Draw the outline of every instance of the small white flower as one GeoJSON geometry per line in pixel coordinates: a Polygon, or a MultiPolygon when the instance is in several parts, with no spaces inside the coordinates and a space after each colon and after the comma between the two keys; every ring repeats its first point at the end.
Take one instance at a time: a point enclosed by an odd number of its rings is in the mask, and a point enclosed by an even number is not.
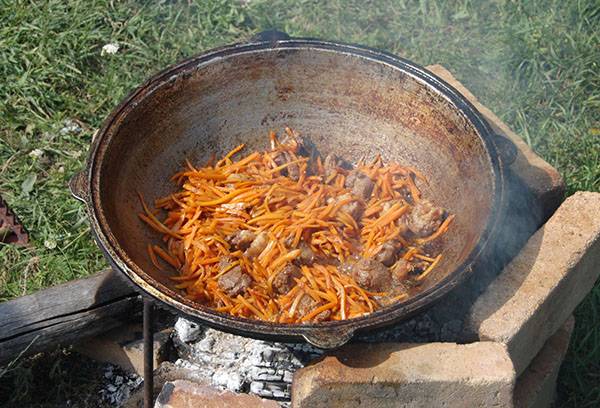
{"type": "Polygon", "coordinates": [[[102,47],[101,54],[101,56],[108,55],[113,55],[117,53],[120,47],[119,47],[118,43],[108,43],[102,47]]]}
{"type": "Polygon", "coordinates": [[[41,149],[33,149],[29,154],[29,156],[35,159],[39,159],[42,155],[43,157],[44,151],[41,149]]]}
{"type": "Polygon", "coordinates": [[[53,239],[48,239],[44,241],[44,245],[46,248],[51,250],[56,248],[57,246],[57,242],[53,239]]]}

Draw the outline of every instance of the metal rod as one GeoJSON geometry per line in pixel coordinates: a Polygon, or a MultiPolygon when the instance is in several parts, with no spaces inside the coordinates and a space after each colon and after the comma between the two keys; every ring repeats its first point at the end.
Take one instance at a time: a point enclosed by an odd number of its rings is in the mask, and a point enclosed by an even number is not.
{"type": "Polygon", "coordinates": [[[149,299],[144,298],[143,305],[143,323],[144,345],[144,408],[151,408],[153,405],[153,326],[153,307],[149,299]]]}

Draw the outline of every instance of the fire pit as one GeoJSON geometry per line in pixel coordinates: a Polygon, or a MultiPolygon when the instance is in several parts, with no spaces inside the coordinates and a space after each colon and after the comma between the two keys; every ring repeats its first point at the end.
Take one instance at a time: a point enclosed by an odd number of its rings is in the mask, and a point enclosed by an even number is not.
{"type": "MultiPolygon", "coordinates": [[[[479,264],[476,275],[430,310],[392,328],[359,336],[358,342],[329,353],[306,344],[290,345],[260,341],[224,333],[181,320],[176,324],[176,342],[181,358],[176,364],[219,387],[238,392],[248,392],[296,407],[369,406],[487,406],[548,407],[553,399],[557,374],[568,345],[573,325],[572,311],[591,287],[600,272],[594,264],[600,249],[600,222],[592,216],[600,211],[600,196],[593,193],[579,193],[569,199],[556,211],[562,200],[564,186],[558,173],[535,154],[495,116],[483,106],[441,66],[427,67],[458,89],[472,101],[496,130],[506,135],[518,146],[519,154],[511,169],[509,188],[510,204],[505,215],[506,223],[496,247],[489,250],[494,254],[479,264]]],[[[164,394],[160,406],[167,406],[172,390],[164,394]]]]}
{"type": "MultiPolygon", "coordinates": [[[[372,345],[349,345],[315,364],[323,352],[311,346],[283,346],[277,343],[259,343],[208,330],[194,347],[181,340],[179,350],[219,385],[286,401],[290,396],[289,382],[294,378],[291,394],[293,406],[432,404],[438,400],[449,406],[510,406],[519,392],[515,384],[516,375],[523,376],[550,336],[569,337],[569,325],[561,328],[596,276],[589,266],[588,246],[597,244],[597,220],[585,224],[574,212],[597,206],[596,197],[577,196],[558,211],[542,230],[536,231],[558,207],[565,191],[560,176],[463,88],[462,95],[429,72],[405,60],[364,48],[307,39],[293,40],[277,32],[272,40],[264,35],[255,43],[226,47],[189,60],[158,75],[134,93],[110,116],[94,143],[87,168],[70,183],[75,196],[86,203],[97,240],[114,267],[125,274],[146,299],[144,305],[146,405],[152,400],[152,309],[149,297],[177,313],[212,327],[257,338],[283,341],[304,340],[318,347],[332,349],[352,340],[372,345]],[[135,217],[136,199],[128,194],[132,182],[150,199],[167,192],[164,175],[171,174],[177,158],[230,148],[243,141],[257,147],[258,128],[288,124],[307,128],[319,149],[332,149],[353,159],[379,151],[421,167],[431,180],[427,187],[456,214],[452,235],[461,245],[447,247],[447,255],[416,295],[366,316],[333,322],[302,324],[275,324],[221,314],[181,295],[163,269],[151,267],[144,244],[154,239],[135,217]],[[556,232],[567,225],[573,237],[558,252],[556,232]],[[542,273],[546,262],[556,254],[561,256],[556,275],[542,273]],[[208,117],[202,138],[198,137],[200,118],[214,105],[220,108],[208,117]],[[369,135],[369,143],[358,143],[353,137],[357,128],[369,135]],[[346,89],[344,75],[355,76],[362,85],[346,89]],[[343,75],[321,75],[325,66],[341,71],[343,75]],[[254,97],[264,102],[267,115],[257,103],[249,103],[254,97]],[[298,89],[280,83],[289,77],[298,89]],[[199,92],[218,99],[196,99],[199,92]],[[329,139],[317,135],[327,127],[329,139]],[[503,268],[521,250],[516,260],[503,268]]],[[[455,82],[441,67],[430,68],[440,76],[455,82]]],[[[160,401],[166,401],[175,389],[170,385],[160,401]]]]}

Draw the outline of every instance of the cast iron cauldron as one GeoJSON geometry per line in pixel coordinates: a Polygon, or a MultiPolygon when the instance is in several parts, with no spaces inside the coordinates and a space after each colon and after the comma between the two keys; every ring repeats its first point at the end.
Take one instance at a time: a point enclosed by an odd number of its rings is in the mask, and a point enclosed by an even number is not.
{"type": "Polygon", "coordinates": [[[86,204],[93,232],[100,247],[114,268],[122,272],[140,291],[190,319],[230,332],[252,337],[285,341],[307,341],[319,347],[330,348],[342,345],[358,332],[364,332],[400,321],[427,307],[447,293],[472,272],[472,265],[493,238],[503,199],[503,161],[499,147],[502,142],[472,105],[453,88],[420,66],[387,53],[359,46],[309,39],[297,39],[278,32],[270,32],[256,37],[248,43],[225,46],[186,60],[157,74],[127,97],[108,117],[93,143],[86,168],[70,181],[73,194],[86,204]],[[159,237],[137,218],[140,207],[136,189],[149,201],[173,191],[175,187],[169,180],[188,157],[193,163],[203,163],[214,153],[218,157],[243,141],[249,150],[266,149],[268,130],[281,131],[287,125],[312,140],[323,155],[332,152],[351,161],[381,153],[383,158],[416,167],[428,177],[429,185],[420,185],[425,195],[457,216],[444,242],[445,254],[443,261],[427,279],[418,295],[364,317],[344,321],[287,325],[238,318],[219,313],[183,297],[168,277],[176,271],[160,271],[151,264],[146,252],[147,243],[158,243],[159,237]]]}

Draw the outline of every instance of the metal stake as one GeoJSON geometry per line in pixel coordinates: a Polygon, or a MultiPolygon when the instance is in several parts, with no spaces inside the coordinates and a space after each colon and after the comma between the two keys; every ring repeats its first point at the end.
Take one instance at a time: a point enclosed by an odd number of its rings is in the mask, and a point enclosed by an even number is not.
{"type": "Polygon", "coordinates": [[[152,408],[153,404],[153,326],[153,307],[149,299],[144,298],[143,303],[143,325],[144,347],[144,408],[152,408]]]}

